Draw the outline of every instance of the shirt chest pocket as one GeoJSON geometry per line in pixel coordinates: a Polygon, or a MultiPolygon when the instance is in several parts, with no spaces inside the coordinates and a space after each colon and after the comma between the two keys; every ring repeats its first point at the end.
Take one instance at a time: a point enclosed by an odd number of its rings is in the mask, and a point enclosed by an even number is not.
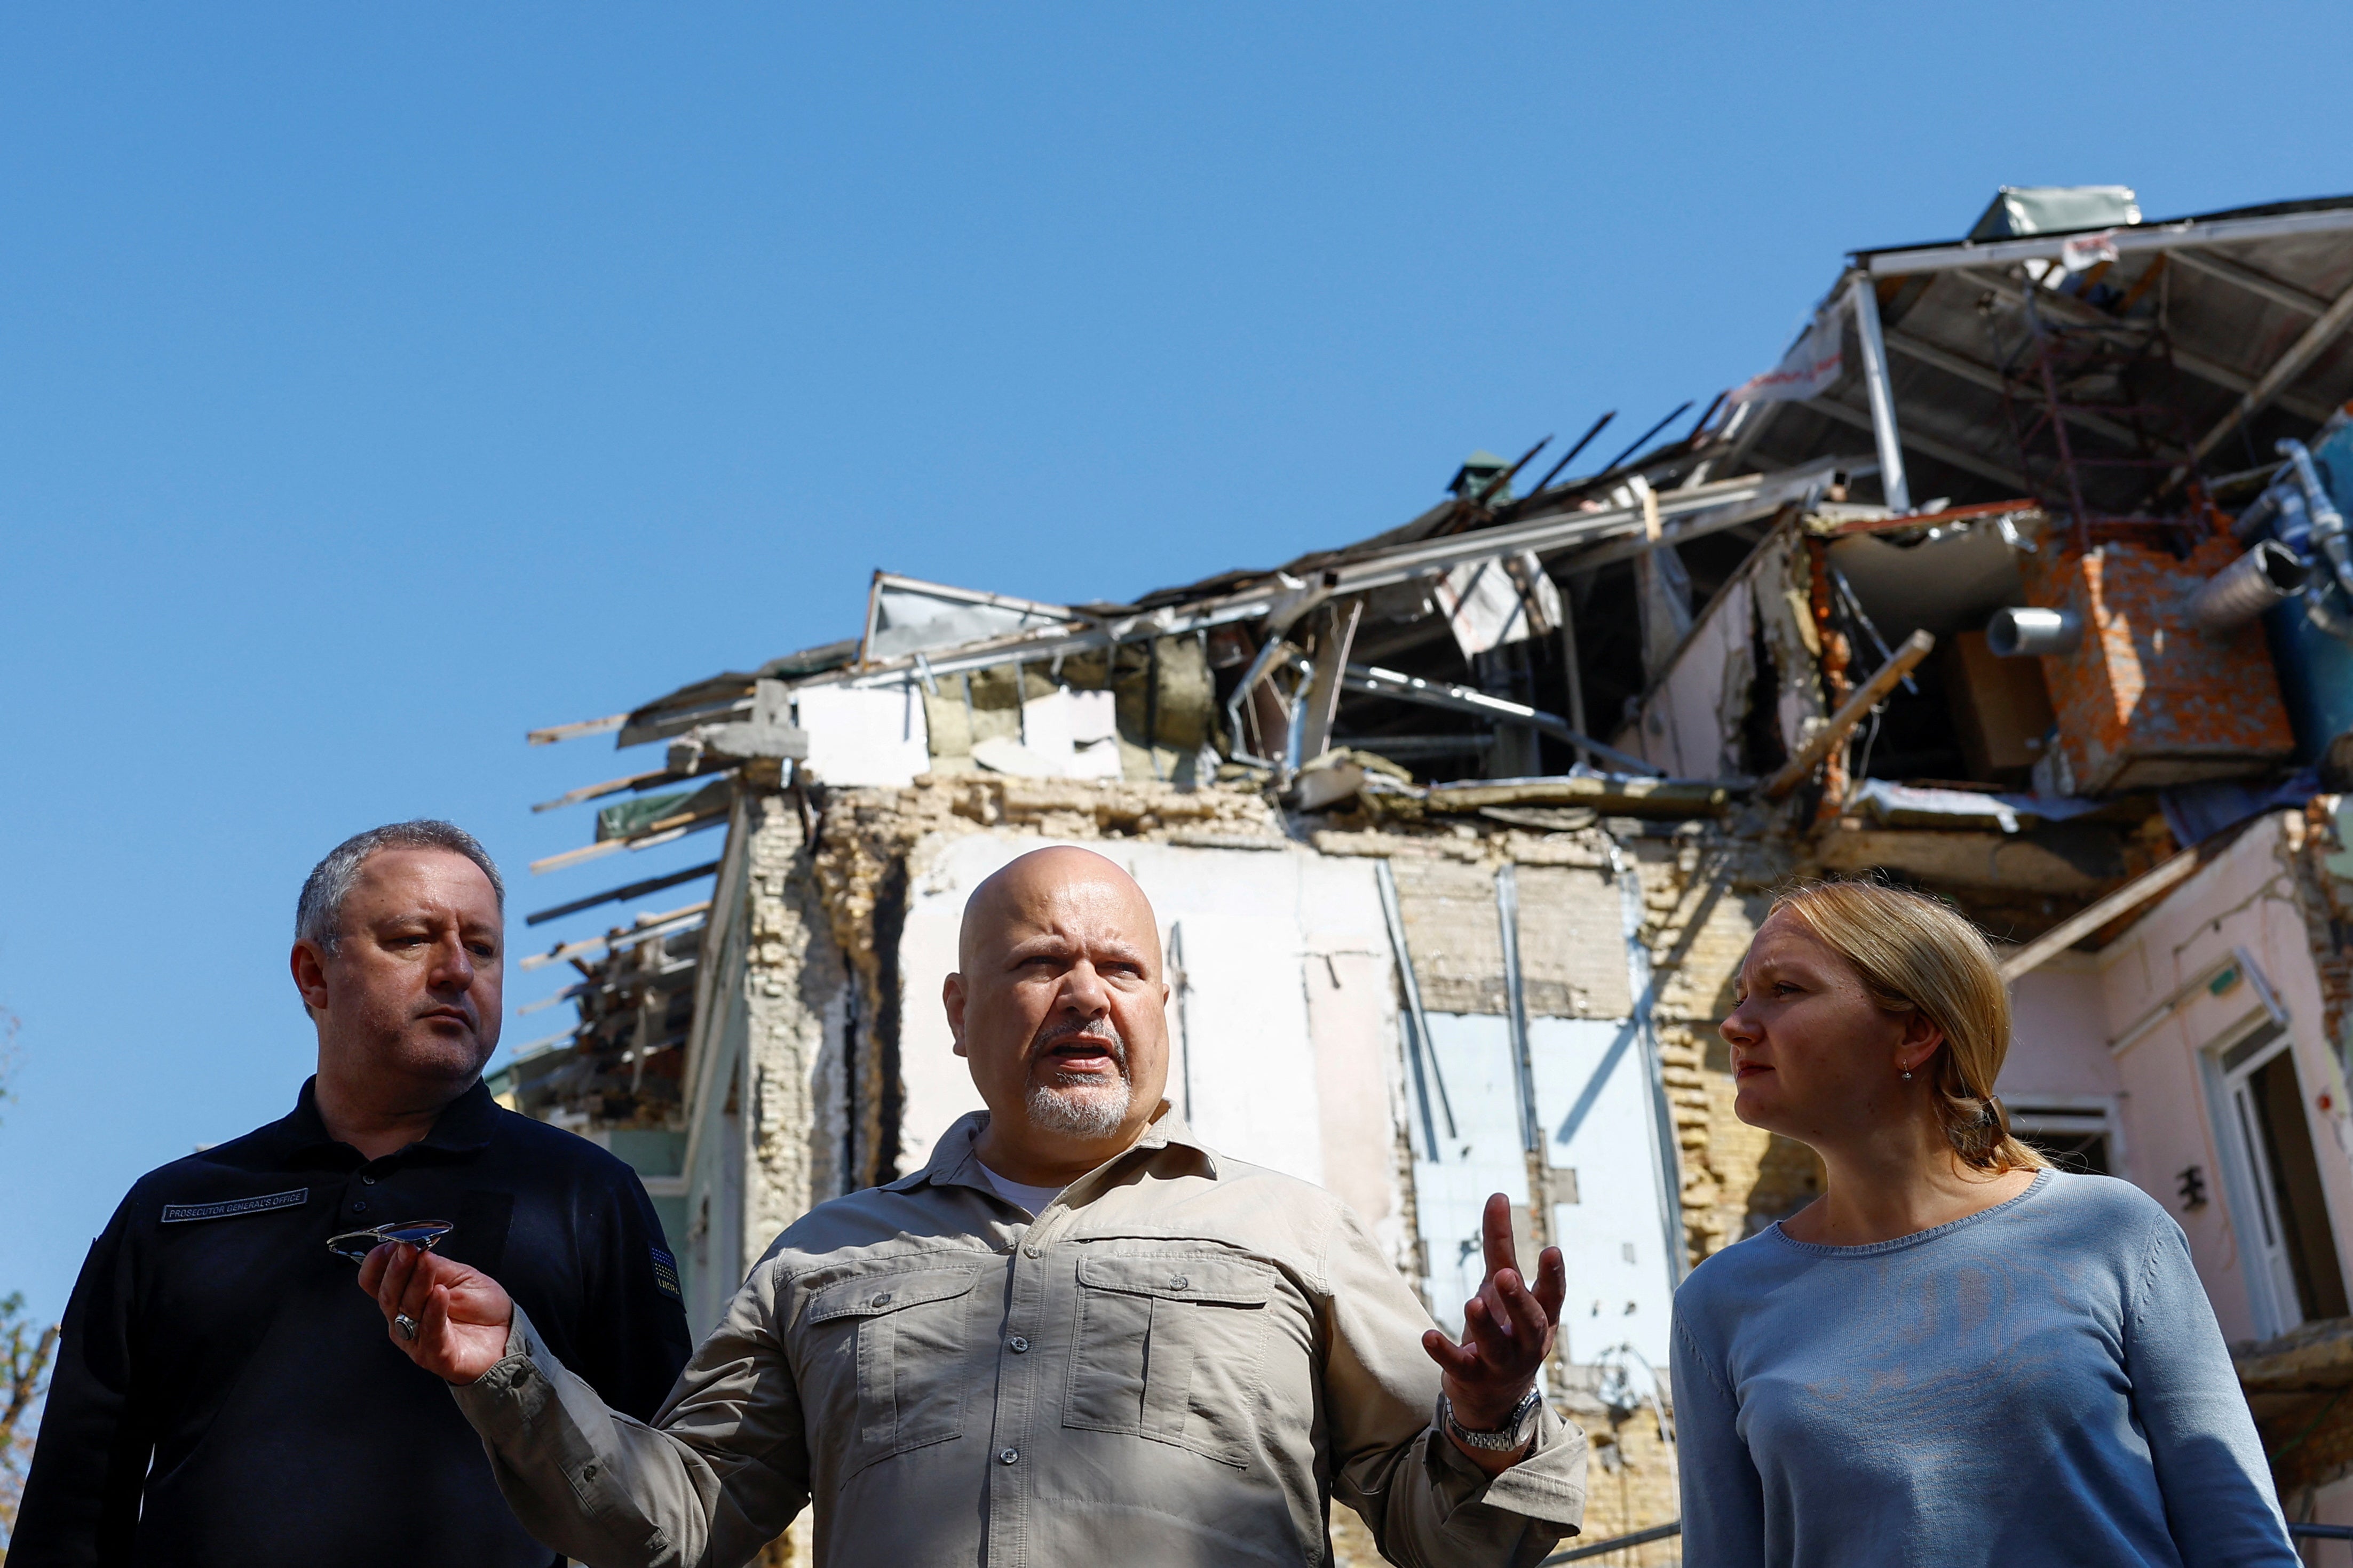
{"type": "Polygon", "coordinates": [[[1133,1435],[1177,1446],[1236,1467],[1248,1465],[1262,1397],[1258,1372],[1266,1340],[1275,1271],[1265,1264],[1244,1258],[1178,1252],[1089,1253],[1078,1264],[1078,1306],[1063,1421],[1072,1428],[1133,1435]]]}
{"type": "Polygon", "coordinates": [[[826,1288],[814,1296],[805,1322],[836,1373],[826,1415],[836,1433],[847,1437],[843,1478],[881,1459],[962,1435],[970,1383],[968,1359],[974,1341],[966,1324],[979,1272],[973,1268],[934,1268],[863,1274],[826,1288]]]}

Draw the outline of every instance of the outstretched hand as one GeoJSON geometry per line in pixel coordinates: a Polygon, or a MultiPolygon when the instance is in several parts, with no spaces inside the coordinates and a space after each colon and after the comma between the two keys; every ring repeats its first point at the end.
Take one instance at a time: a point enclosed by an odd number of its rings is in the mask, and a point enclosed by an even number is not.
{"type": "Polygon", "coordinates": [[[1441,1368],[1445,1393],[1461,1426],[1474,1431],[1501,1429],[1530,1389],[1553,1343],[1566,1291],[1565,1265],[1558,1247],[1544,1248],[1533,1292],[1519,1269],[1512,1232],[1509,1200],[1500,1192],[1488,1198],[1482,1221],[1485,1276],[1479,1292],[1465,1304],[1463,1338],[1458,1346],[1435,1328],[1424,1334],[1424,1349],[1441,1368]]]}
{"type": "Polygon", "coordinates": [[[388,1242],[375,1248],[361,1264],[359,1285],[375,1298],[385,1318],[388,1337],[419,1366],[452,1384],[472,1384],[504,1356],[514,1306],[506,1290],[487,1274],[415,1246],[388,1242]],[[413,1339],[403,1335],[398,1320],[403,1316],[415,1324],[413,1339]]]}

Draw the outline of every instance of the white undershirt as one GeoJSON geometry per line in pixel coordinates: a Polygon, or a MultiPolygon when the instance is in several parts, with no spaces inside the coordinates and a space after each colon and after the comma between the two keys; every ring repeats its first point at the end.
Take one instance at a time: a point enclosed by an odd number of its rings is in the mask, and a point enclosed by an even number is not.
{"type": "Polygon", "coordinates": [[[1062,1188],[1059,1186],[1032,1186],[1011,1182],[982,1163],[976,1161],[987,1182],[1003,1198],[1023,1208],[1034,1217],[1041,1214],[1059,1195],[1062,1188]]]}

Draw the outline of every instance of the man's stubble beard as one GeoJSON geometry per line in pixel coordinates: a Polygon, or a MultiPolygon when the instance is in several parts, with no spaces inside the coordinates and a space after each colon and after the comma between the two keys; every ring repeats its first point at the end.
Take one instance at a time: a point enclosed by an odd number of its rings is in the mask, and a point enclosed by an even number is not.
{"type": "Polygon", "coordinates": [[[1041,1055],[1060,1040],[1081,1035],[1101,1036],[1110,1042],[1118,1074],[1114,1082],[1103,1083],[1092,1075],[1082,1077],[1049,1069],[1041,1081],[1031,1084],[1025,1100],[1029,1122],[1039,1130],[1093,1140],[1110,1137],[1121,1130],[1133,1102],[1128,1048],[1115,1024],[1107,1017],[1091,1023],[1061,1025],[1041,1032],[1032,1045],[1032,1056],[1041,1055]]]}

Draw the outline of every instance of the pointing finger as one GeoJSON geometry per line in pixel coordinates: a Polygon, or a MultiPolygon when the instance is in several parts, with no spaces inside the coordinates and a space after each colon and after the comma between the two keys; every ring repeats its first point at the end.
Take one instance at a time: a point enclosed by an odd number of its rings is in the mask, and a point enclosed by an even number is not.
{"type": "Polygon", "coordinates": [[[1501,1268],[1516,1268],[1517,1265],[1513,1232],[1510,1200],[1504,1193],[1494,1193],[1487,1199],[1482,1216],[1482,1234],[1485,1271],[1490,1279],[1501,1268]]]}

